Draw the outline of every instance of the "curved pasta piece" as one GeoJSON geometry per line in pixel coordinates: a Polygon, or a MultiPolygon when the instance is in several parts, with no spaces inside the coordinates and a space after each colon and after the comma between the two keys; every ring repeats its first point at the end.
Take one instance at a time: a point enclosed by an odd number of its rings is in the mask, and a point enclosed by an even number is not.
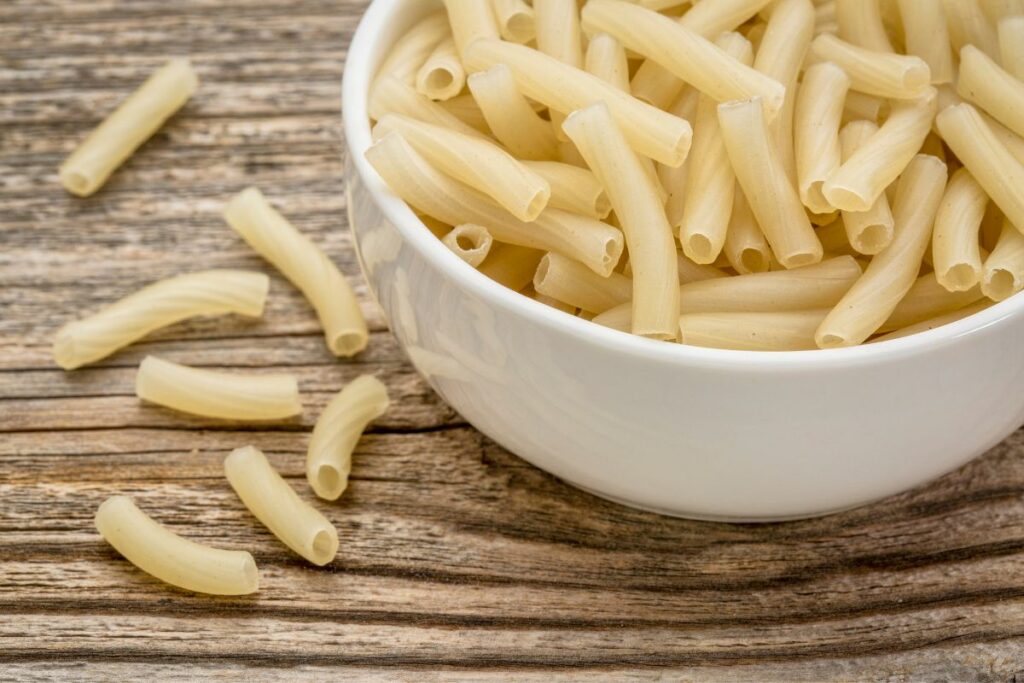
{"type": "Polygon", "coordinates": [[[494,0],[494,9],[501,36],[504,40],[524,44],[533,40],[536,36],[536,25],[534,8],[522,0],[494,0]]]}
{"type": "Polygon", "coordinates": [[[317,421],[308,447],[306,469],[307,478],[314,491],[319,497],[329,500],[335,500],[346,490],[351,469],[352,453],[361,435],[370,422],[384,414],[388,407],[389,401],[385,386],[373,376],[363,375],[350,383],[327,404],[317,421]]]}
{"type": "Polygon", "coordinates": [[[136,377],[136,394],[141,399],[183,412],[215,418],[239,420],[270,420],[287,418],[299,414],[302,408],[299,398],[298,383],[294,376],[285,374],[243,375],[190,367],[147,355],[140,365],[136,377]]]}
{"type": "Polygon", "coordinates": [[[606,218],[612,210],[611,204],[603,187],[591,171],[587,169],[556,161],[524,161],[523,163],[531,170],[547,180],[551,189],[550,207],[561,209],[600,220],[606,218]]]}
{"type": "Polygon", "coordinates": [[[953,82],[956,71],[950,41],[949,30],[942,0],[898,0],[898,6],[904,30],[907,53],[922,58],[929,66],[932,84],[938,84],[953,82]]]}
{"type": "Polygon", "coordinates": [[[493,238],[485,227],[473,224],[462,224],[454,228],[442,238],[442,242],[454,253],[471,266],[478,267],[486,258],[493,244],[493,238]]]}
{"type": "Polygon", "coordinates": [[[627,277],[619,273],[612,273],[606,278],[599,276],[580,264],[557,254],[549,253],[542,258],[534,277],[534,288],[540,294],[589,312],[600,313],[632,299],[632,281],[627,277]]]}
{"type": "MultiPolygon", "coordinates": [[[[859,253],[869,255],[877,254],[891,243],[894,232],[894,222],[886,193],[882,192],[867,211],[842,211],[843,223],[849,244],[859,253]]],[[[878,128],[871,120],[857,120],[849,123],[840,131],[840,139],[843,161],[848,159],[869,139],[877,132],[878,128]]]]}
{"type": "Polygon", "coordinates": [[[263,524],[283,543],[295,552],[317,566],[327,565],[335,556],[339,546],[337,530],[326,517],[302,499],[272,467],[263,453],[251,445],[232,451],[224,460],[225,474],[231,486],[247,508],[263,524]]]}
{"type": "Polygon", "coordinates": [[[273,265],[301,291],[316,311],[323,328],[328,348],[337,356],[351,356],[363,350],[368,342],[368,330],[359,305],[349,284],[333,262],[308,238],[298,231],[270,204],[257,188],[249,187],[238,194],[224,207],[224,218],[233,229],[256,251],[273,265]]]}
{"type": "Polygon", "coordinates": [[[836,63],[850,78],[852,90],[887,98],[902,99],[915,99],[924,95],[930,86],[931,74],[928,64],[917,56],[872,51],[846,42],[829,33],[816,36],[811,45],[811,52],[818,61],[830,61],[836,63]]]}
{"type": "Polygon", "coordinates": [[[68,323],[57,332],[53,347],[54,359],[63,369],[71,370],[100,359],[158,329],[192,317],[233,313],[253,317],[261,316],[269,287],[269,279],[265,274],[238,270],[209,270],[173,277],[156,282],[86,318],[68,323]]]}
{"type": "Polygon", "coordinates": [[[809,67],[804,74],[795,103],[793,131],[799,195],[804,206],[817,214],[828,214],[834,209],[822,193],[823,184],[841,164],[842,156],[839,133],[846,94],[850,85],[850,80],[842,69],[830,62],[822,62],[809,67]]]}
{"type": "Polygon", "coordinates": [[[1000,236],[994,249],[985,261],[981,282],[982,293],[994,301],[1002,301],[1024,289],[1024,235],[1012,226],[1008,220],[1004,220],[1000,236]]]}
{"type": "Polygon", "coordinates": [[[980,227],[988,204],[988,197],[966,168],[961,168],[952,175],[936,216],[932,244],[932,262],[936,278],[949,291],[963,291],[971,289],[979,282],[982,274],[982,263],[979,242],[980,227]]]}
{"type": "Polygon", "coordinates": [[[811,350],[815,348],[814,332],[829,311],[825,310],[807,310],[802,311],[768,312],[719,312],[683,314],[680,318],[680,340],[682,344],[713,348],[756,351],[786,351],[811,350]]]}
{"type": "Polygon", "coordinates": [[[465,71],[458,56],[453,38],[449,35],[436,46],[417,73],[416,80],[416,87],[417,91],[433,100],[448,100],[459,94],[465,85],[466,75],[465,71]]]}
{"type": "Polygon", "coordinates": [[[376,81],[390,76],[408,85],[412,85],[421,66],[436,47],[450,32],[447,14],[443,11],[437,11],[421,20],[401,37],[391,48],[386,58],[377,71],[376,81]]]}
{"type": "Polygon", "coordinates": [[[174,533],[145,514],[127,496],[115,495],[105,500],[100,506],[95,516],[95,524],[102,537],[127,560],[143,571],[169,584],[195,592],[217,595],[244,595],[256,592],[259,587],[259,572],[250,552],[217,549],[188,540],[174,533]]]}
{"type": "Polygon", "coordinates": [[[504,64],[497,64],[489,69],[471,74],[468,79],[468,87],[495,137],[516,157],[523,160],[540,160],[554,158],[558,153],[558,141],[550,122],[540,117],[520,91],[510,68],[504,64]]]}

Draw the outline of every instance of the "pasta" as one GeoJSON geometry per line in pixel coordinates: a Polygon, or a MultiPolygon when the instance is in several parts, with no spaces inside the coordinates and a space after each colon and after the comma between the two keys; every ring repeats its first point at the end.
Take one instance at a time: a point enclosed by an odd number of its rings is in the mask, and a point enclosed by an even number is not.
{"type": "MultiPolygon", "coordinates": [[[[671,226],[677,226],[681,223],[685,204],[687,179],[689,171],[690,159],[688,158],[684,163],[676,167],[659,164],[657,168],[657,175],[667,195],[665,203],[666,215],[671,226]]],[[[686,88],[669,110],[672,114],[689,121],[695,118],[697,106],[700,98],[700,92],[691,88],[686,88]]]]}
{"type": "Polygon", "coordinates": [[[990,301],[980,301],[959,309],[903,328],[878,337],[872,340],[872,343],[901,338],[940,327],[968,317],[985,309],[992,305],[990,301]]]}
{"type": "Polygon", "coordinates": [[[458,56],[455,46],[454,39],[450,36],[446,36],[434,49],[418,72],[416,78],[416,89],[422,94],[433,100],[447,100],[459,94],[465,85],[466,75],[458,56]]]}
{"type": "Polygon", "coordinates": [[[366,153],[366,157],[389,186],[411,205],[451,225],[473,223],[486,226],[495,240],[546,251],[554,251],[580,261],[599,274],[608,275],[620,258],[624,247],[622,233],[616,228],[592,219],[554,209],[547,209],[533,222],[525,223],[512,216],[474,190],[438,172],[410,147],[398,133],[392,133],[380,139],[366,153]]]}
{"type": "Polygon", "coordinates": [[[486,139],[484,135],[471,126],[465,123],[440,104],[429,99],[410,86],[393,77],[382,77],[376,82],[370,94],[368,109],[372,119],[378,120],[389,114],[400,114],[433,124],[446,127],[465,134],[486,139]]]}
{"type": "Polygon", "coordinates": [[[551,188],[551,196],[549,206],[597,219],[604,219],[610,214],[612,207],[604,188],[590,170],[568,164],[552,161],[525,161],[524,164],[532,171],[546,180],[551,188]]]}
{"type": "Polygon", "coordinates": [[[467,51],[465,62],[472,71],[485,70],[502,63],[509,66],[522,93],[549,106],[553,110],[568,113],[602,100],[606,104],[633,148],[639,153],[671,166],[677,166],[685,160],[690,144],[692,131],[688,122],[642,102],[594,76],[527,47],[490,40],[479,40],[467,51]]]}
{"type": "Polygon", "coordinates": [[[979,0],[981,9],[988,20],[997,24],[1002,20],[1015,15],[1024,15],[1024,0],[979,0]]]}
{"type": "Polygon", "coordinates": [[[269,288],[269,278],[262,273],[234,270],[209,270],[174,277],[156,282],[86,318],[66,324],[57,332],[53,348],[54,359],[64,370],[71,370],[101,359],[156,330],[192,317],[233,313],[251,317],[261,316],[269,288]]]}
{"type": "Polygon", "coordinates": [[[890,107],[886,100],[862,93],[849,91],[844,105],[843,124],[862,119],[875,123],[887,117],[890,112],[890,107]]]}
{"type": "Polygon", "coordinates": [[[678,77],[719,102],[737,99],[760,97],[766,111],[766,117],[770,120],[776,116],[783,105],[786,89],[784,85],[731,57],[699,34],[665,16],[621,0],[590,0],[585,6],[582,13],[583,26],[588,30],[606,32],[618,39],[625,47],[661,64],[678,77]]]}
{"type": "Polygon", "coordinates": [[[454,228],[442,238],[442,242],[456,255],[471,266],[477,267],[485,260],[493,244],[493,239],[485,227],[473,224],[462,224],[454,228]]]}
{"type": "Polygon", "coordinates": [[[996,60],[999,56],[998,39],[995,30],[983,13],[977,0],[943,0],[944,7],[950,36],[954,49],[959,53],[967,44],[973,44],[982,50],[990,57],[996,60]]]}
{"type": "MultiPolygon", "coordinates": [[[[833,208],[821,191],[824,183],[840,166],[842,159],[839,132],[846,93],[850,85],[850,80],[842,69],[829,61],[811,66],[804,74],[795,105],[793,132],[796,166],[800,199],[807,208],[818,214],[830,213],[833,208]]],[[[865,0],[854,0],[868,4],[865,0]]]]}
{"type": "Polygon", "coordinates": [[[518,219],[525,222],[534,221],[547,205],[550,195],[550,187],[544,179],[496,145],[437,126],[398,115],[387,115],[379,120],[372,133],[375,140],[396,131],[419,154],[439,170],[486,195],[518,219]]]}
{"type": "Polygon", "coordinates": [[[504,40],[524,44],[533,40],[536,36],[536,26],[534,9],[522,0],[494,0],[493,5],[501,36],[504,40]]]}
{"type": "Polygon", "coordinates": [[[1004,221],[1001,233],[996,246],[985,261],[981,284],[982,293],[994,301],[1001,301],[1024,289],[1024,235],[1007,221],[1004,221]]]}
{"type": "Polygon", "coordinates": [[[252,556],[249,552],[217,549],[188,540],[174,533],[142,512],[129,497],[116,495],[108,498],[100,505],[95,516],[95,525],[101,536],[120,554],[139,569],[164,582],[190,591],[216,595],[244,595],[254,593],[259,589],[259,572],[252,556]]]}
{"type": "MultiPolygon", "coordinates": [[[[583,68],[583,54],[580,27],[579,13],[576,0],[534,0],[536,20],[536,41],[538,50],[565,64],[578,69],[583,68]]],[[[551,122],[556,135],[561,140],[565,140],[562,125],[566,112],[554,110],[550,112],[551,122]]]]}
{"type": "Polygon", "coordinates": [[[369,375],[362,375],[351,382],[327,404],[317,421],[312,434],[307,452],[306,473],[309,483],[318,496],[327,500],[336,500],[347,488],[352,462],[352,454],[359,439],[369,423],[383,415],[388,407],[389,401],[386,389],[380,381],[369,375]]]}
{"type": "Polygon", "coordinates": [[[141,399],[183,412],[214,418],[237,420],[274,420],[287,418],[301,413],[297,379],[293,375],[281,374],[241,375],[185,366],[148,355],[140,364],[136,377],[136,394],[141,399]]]}
{"type": "MultiPolygon", "coordinates": [[[[894,223],[889,203],[886,194],[882,192],[867,211],[842,211],[843,224],[845,229],[848,243],[859,253],[869,255],[877,254],[891,243],[894,233],[894,223]]],[[[842,157],[844,162],[851,158],[858,149],[877,132],[878,128],[872,121],[858,120],[847,124],[840,132],[840,141],[842,149],[842,157]]]]}
{"type": "Polygon", "coordinates": [[[364,349],[368,341],[368,330],[357,301],[351,287],[332,261],[310,240],[296,229],[270,205],[258,188],[250,187],[235,195],[224,208],[224,217],[228,224],[258,253],[272,264],[300,290],[316,311],[322,326],[328,348],[337,356],[352,356],[364,349]]]}
{"type": "Polygon", "coordinates": [[[706,313],[688,313],[680,316],[680,339],[683,344],[712,348],[757,351],[786,351],[809,350],[815,348],[814,331],[826,315],[826,310],[761,313],[716,312],[706,313]]]}
{"type": "Polygon", "coordinates": [[[979,243],[979,231],[989,199],[984,191],[964,167],[953,173],[937,213],[933,236],[933,266],[936,278],[941,285],[951,291],[963,291],[973,288],[980,280],[982,267],[979,243]]]}
{"type": "Polygon", "coordinates": [[[903,172],[920,148],[930,129],[936,107],[936,98],[934,92],[917,100],[894,103],[892,112],[878,131],[864,142],[858,148],[830,177],[825,183],[822,190],[825,197],[832,206],[845,211],[869,211],[888,186],[903,172]]]}
{"type": "Polygon", "coordinates": [[[852,45],[830,34],[822,34],[815,38],[811,46],[811,52],[817,60],[834,62],[846,72],[851,82],[851,89],[868,94],[882,97],[900,99],[915,99],[924,95],[930,86],[931,75],[928,63],[916,56],[877,52],[852,45]]]}
{"type": "Polygon", "coordinates": [[[960,96],[976,105],[1019,136],[1024,134],[1024,83],[1005,71],[993,60],[973,45],[967,45],[961,51],[961,59],[957,92],[960,96]]]}
{"type": "Polygon", "coordinates": [[[491,0],[443,0],[458,53],[464,62],[467,47],[476,40],[482,38],[499,38],[497,23],[491,4],[491,0]]]}
{"type": "Polygon", "coordinates": [[[251,445],[233,451],[224,459],[224,471],[229,483],[248,510],[283,543],[293,551],[316,566],[325,566],[335,557],[339,544],[337,531],[325,516],[299,497],[292,488],[271,465],[263,453],[251,445]]]}
{"type": "Polygon", "coordinates": [[[983,296],[979,285],[961,292],[951,292],[937,282],[934,272],[918,277],[905,297],[901,300],[893,312],[877,331],[887,332],[912,326],[927,320],[955,311],[979,301],[983,296]]]}
{"type": "Polygon", "coordinates": [[[530,283],[543,255],[542,251],[515,246],[509,244],[495,243],[484,261],[478,268],[481,273],[498,283],[514,291],[520,291],[530,283]]]}
{"type": "Polygon", "coordinates": [[[1000,50],[1000,59],[1003,69],[1019,80],[1024,80],[1024,14],[1015,16],[1009,16],[1001,20],[998,25],[998,34],[1000,50]]]}
{"type": "Polygon", "coordinates": [[[585,57],[585,67],[586,71],[624,92],[630,92],[628,62],[625,50],[615,38],[605,33],[599,33],[591,38],[587,46],[585,57]]]}
{"type": "Polygon", "coordinates": [[[878,0],[835,0],[835,6],[839,37],[845,41],[863,48],[880,52],[893,52],[893,47],[886,33],[881,14],[878,0]]]}
{"type": "Polygon", "coordinates": [[[376,80],[391,77],[409,86],[414,85],[418,71],[435,48],[445,37],[451,33],[446,12],[438,10],[420,21],[397,41],[378,70],[376,80]]]}
{"type": "Polygon", "coordinates": [[[172,59],[155,72],[91,133],[74,151],[60,167],[59,176],[63,187],[72,194],[83,197],[91,195],[98,190],[121,164],[187,102],[198,86],[198,77],[187,59],[172,59]]]}
{"type": "Polygon", "coordinates": [[[679,311],[677,283],[678,274],[673,237],[654,180],[645,173],[639,159],[629,147],[626,139],[606,105],[602,103],[579,110],[566,119],[564,129],[604,187],[623,229],[628,246],[633,272],[633,333],[652,338],[671,339],[676,336],[679,311]]]}
{"type": "Polygon", "coordinates": [[[729,224],[723,251],[731,267],[740,274],[763,272],[769,269],[773,256],[766,240],[758,225],[742,192],[735,192],[729,224]]]}
{"type": "Polygon", "coordinates": [[[632,280],[618,273],[612,273],[608,278],[602,278],[580,264],[557,254],[548,253],[542,258],[535,274],[533,284],[538,293],[572,306],[594,313],[600,313],[632,299],[632,280]]]}
{"type": "Polygon", "coordinates": [[[718,117],[727,152],[739,184],[773,252],[783,266],[788,269],[821,261],[823,250],[812,228],[795,189],[789,181],[769,134],[761,103],[755,99],[719,104],[718,117]]]}
{"type": "MultiPolygon", "coordinates": [[[[679,283],[684,284],[708,279],[725,277],[728,275],[718,268],[712,265],[705,265],[697,264],[692,261],[681,252],[677,250],[676,255],[677,267],[679,274],[679,283]]],[[[632,277],[632,269],[631,265],[628,261],[624,267],[622,273],[628,277],[632,277]]]]}
{"type": "Polygon", "coordinates": [[[930,238],[932,226],[946,184],[946,165],[934,157],[919,155],[913,159],[900,179],[894,205],[895,235],[890,246],[873,258],[864,273],[825,318],[815,335],[817,345],[822,349],[860,344],[879,329],[913,285],[930,238]]]}
{"type": "Polygon", "coordinates": [[[458,119],[478,132],[489,136],[492,132],[484,114],[471,94],[462,94],[447,100],[439,102],[440,106],[458,119]]]}
{"type": "Polygon", "coordinates": [[[955,75],[955,67],[951,48],[946,16],[943,6],[942,0],[897,0],[905,31],[907,52],[919,57],[927,63],[930,71],[932,84],[943,84],[952,82],[955,75]]]}
{"type": "Polygon", "coordinates": [[[469,75],[468,85],[495,137],[518,158],[534,160],[548,159],[557,155],[558,142],[550,124],[539,116],[520,92],[511,71],[507,65],[499,64],[487,70],[469,75]]]}

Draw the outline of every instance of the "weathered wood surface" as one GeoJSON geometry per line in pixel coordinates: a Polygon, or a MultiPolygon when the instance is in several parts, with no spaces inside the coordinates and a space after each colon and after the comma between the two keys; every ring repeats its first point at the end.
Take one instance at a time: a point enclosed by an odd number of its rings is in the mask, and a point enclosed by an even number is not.
{"type": "Polygon", "coordinates": [[[666,519],[609,504],[561,484],[487,441],[438,400],[407,364],[364,293],[345,226],[338,105],[341,65],[364,3],[320,0],[63,0],[8,0],[0,5],[0,550],[0,679],[114,680],[224,678],[371,680],[548,680],[575,675],[606,679],[738,681],[911,680],[1007,681],[1024,679],[1024,432],[969,466],[925,488],[844,515],[786,524],[741,527],[666,519]],[[226,318],[178,325],[89,369],[67,374],[54,367],[48,345],[58,325],[161,276],[206,266],[265,267],[223,224],[218,211],[226,196],[248,184],[258,184],[357,281],[373,330],[370,349],[355,362],[339,362],[326,354],[315,319],[296,292],[275,275],[267,315],[258,323],[226,318]],[[222,477],[221,461],[228,448],[254,442],[311,499],[301,474],[306,433],[320,405],[348,379],[374,371],[388,383],[395,406],[358,448],[351,489],[337,505],[321,505],[342,533],[342,551],[327,569],[310,568],[292,556],[246,513],[222,477]],[[115,492],[132,494],[154,516],[189,537],[255,553],[264,585],[255,598],[208,598],[167,588],[131,567],[99,539],[90,520],[99,501],[115,492]],[[308,410],[287,424],[255,428],[180,416],[133,398],[133,368],[147,352],[208,367],[286,369],[299,375],[308,410]],[[56,167],[84,133],[151,69],[173,54],[191,54],[204,81],[199,95],[92,199],[66,196],[56,183],[56,167]]]}

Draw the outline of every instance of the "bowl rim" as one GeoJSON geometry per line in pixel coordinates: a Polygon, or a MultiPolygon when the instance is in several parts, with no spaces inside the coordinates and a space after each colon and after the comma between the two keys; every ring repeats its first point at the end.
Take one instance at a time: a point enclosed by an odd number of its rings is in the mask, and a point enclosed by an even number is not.
{"type": "Polygon", "coordinates": [[[930,330],[891,340],[843,348],[773,352],[707,348],[652,340],[598,325],[547,306],[495,282],[461,260],[436,239],[408,205],[392,192],[365,158],[364,153],[372,143],[367,104],[371,74],[378,64],[372,59],[349,59],[351,55],[370,55],[394,16],[408,0],[372,0],[359,23],[346,54],[342,83],[341,105],[343,129],[349,162],[359,175],[377,206],[403,237],[420,255],[462,288],[498,307],[543,326],[591,343],[634,356],[686,365],[695,363],[705,367],[813,370],[825,366],[859,366],[899,360],[960,341],[1005,323],[1024,312],[1024,293],[1012,296],[964,319],[930,330]]]}

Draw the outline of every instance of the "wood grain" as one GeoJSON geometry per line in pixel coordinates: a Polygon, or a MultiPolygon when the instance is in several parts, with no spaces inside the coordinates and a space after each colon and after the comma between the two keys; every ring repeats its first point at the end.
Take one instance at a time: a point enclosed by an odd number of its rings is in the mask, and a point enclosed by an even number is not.
{"type": "Polygon", "coordinates": [[[10,0],[0,5],[0,618],[0,678],[22,680],[192,680],[203,678],[459,681],[569,678],[726,681],[1007,681],[1024,679],[1024,434],[1019,432],[979,460],[927,487],[842,515],[785,524],[742,526],[673,520],[612,505],[566,486],[490,443],[441,402],[409,366],[365,292],[345,225],[339,99],[344,52],[365,3],[345,0],[130,0],[10,0]],[[264,320],[223,318],[176,325],[88,369],[66,374],[54,366],[48,346],[57,326],[160,277],[204,267],[267,268],[222,222],[219,209],[231,192],[258,184],[298,226],[326,249],[357,287],[373,331],[369,350],[354,361],[337,361],[326,352],[315,317],[300,296],[275,274],[264,320]],[[358,447],[350,490],[337,504],[318,505],[339,527],[343,550],[321,571],[298,561],[247,513],[221,476],[225,452],[246,442],[259,446],[308,500],[301,464],[310,425],[323,403],[348,380],[367,371],[383,377],[395,401],[358,447]],[[254,552],[263,573],[262,591],[252,598],[211,598],[169,588],[136,571],[98,538],[91,521],[98,502],[112,493],[128,493],[157,518],[191,539],[254,552]],[[174,54],[191,54],[203,81],[199,95],[90,199],[71,198],[56,183],[56,166],[90,128],[155,66],[174,54]],[[299,378],[306,410],[284,424],[247,426],[180,415],[136,401],[132,387],[135,365],[148,353],[207,367],[294,372],[299,378]]]}

